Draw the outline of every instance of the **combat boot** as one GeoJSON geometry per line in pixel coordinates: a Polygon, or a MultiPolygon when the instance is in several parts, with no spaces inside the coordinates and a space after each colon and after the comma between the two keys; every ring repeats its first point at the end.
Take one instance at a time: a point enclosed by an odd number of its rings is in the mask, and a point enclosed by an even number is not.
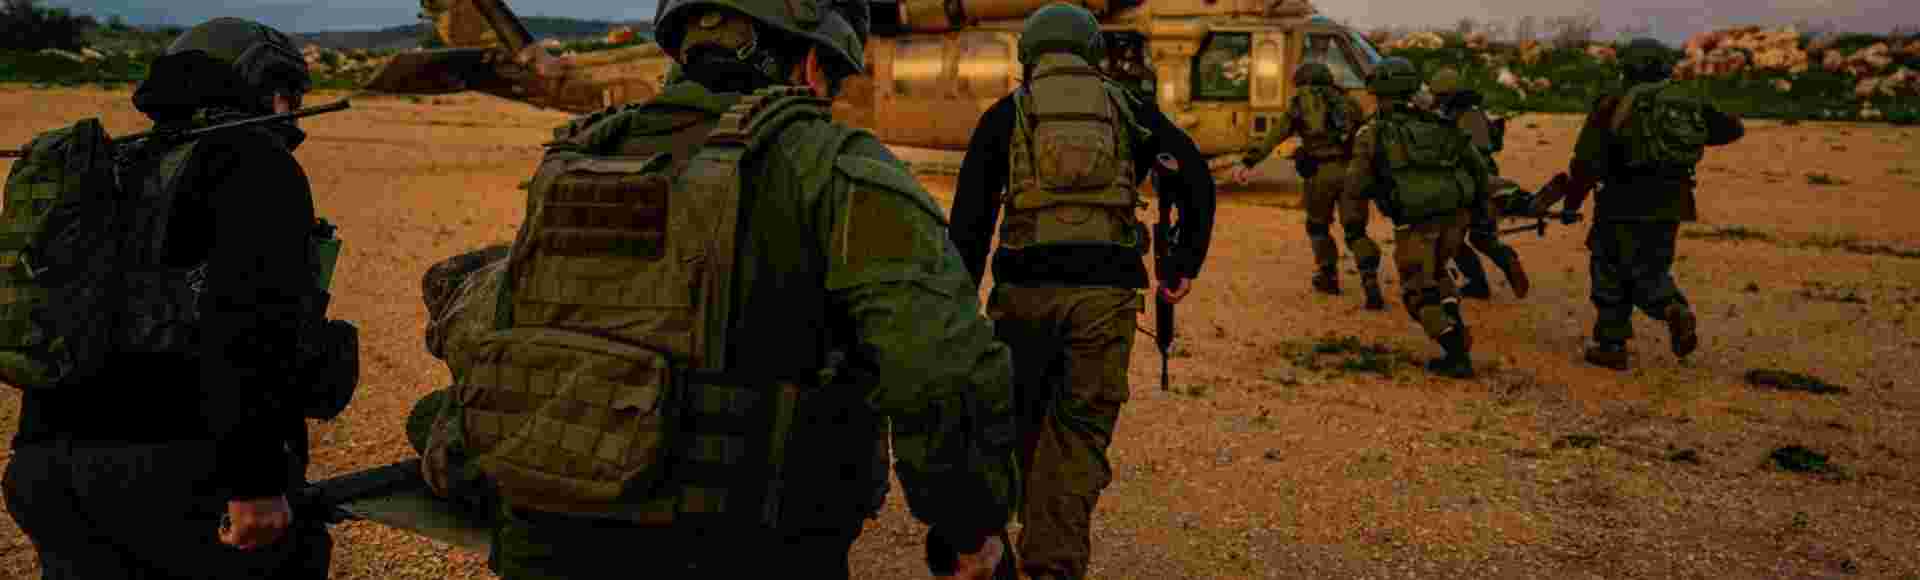
{"type": "Polygon", "coordinates": [[[1585,360],[1591,364],[1620,371],[1630,370],[1629,355],[1623,343],[1611,342],[1599,342],[1587,348],[1585,352],[1585,360]]]}
{"type": "Polygon", "coordinates": [[[1452,331],[1439,337],[1438,341],[1445,351],[1444,356],[1430,360],[1424,366],[1429,373],[1460,379],[1470,378],[1475,375],[1469,350],[1470,346],[1465,325],[1461,324],[1452,331]]]}
{"type": "Polygon", "coordinates": [[[1332,267],[1323,267],[1314,275],[1312,283],[1315,290],[1328,295],[1340,295],[1341,291],[1337,269],[1332,267]]]}
{"type": "Polygon", "coordinates": [[[1679,358],[1685,358],[1698,347],[1698,337],[1696,333],[1697,321],[1690,309],[1683,303],[1673,302],[1665,310],[1664,315],[1670,331],[1672,352],[1679,358]]]}
{"type": "Polygon", "coordinates": [[[1384,310],[1386,306],[1379,282],[1377,271],[1363,271],[1361,282],[1366,298],[1364,307],[1369,310],[1384,310]]]}

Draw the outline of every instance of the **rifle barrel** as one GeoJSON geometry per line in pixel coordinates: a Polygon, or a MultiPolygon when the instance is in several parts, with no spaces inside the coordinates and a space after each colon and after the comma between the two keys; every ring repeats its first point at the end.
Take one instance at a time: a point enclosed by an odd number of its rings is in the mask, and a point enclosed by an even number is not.
{"type": "Polygon", "coordinates": [[[0,158],[15,158],[24,157],[25,153],[23,150],[0,150],[0,158]]]}
{"type": "MultiPolygon", "coordinates": [[[[337,101],[323,105],[299,109],[258,117],[236,120],[201,128],[180,132],[177,136],[181,138],[191,138],[239,127],[289,120],[344,110],[350,108],[350,98],[343,98],[337,101]]],[[[152,131],[123,136],[112,141],[116,144],[127,143],[154,136],[152,131]]]]}

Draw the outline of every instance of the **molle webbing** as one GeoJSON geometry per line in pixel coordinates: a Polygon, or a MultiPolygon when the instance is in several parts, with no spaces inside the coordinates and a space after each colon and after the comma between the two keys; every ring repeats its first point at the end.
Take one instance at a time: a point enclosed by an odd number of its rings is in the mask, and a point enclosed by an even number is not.
{"type": "Polygon", "coordinates": [[[1005,199],[1008,215],[1001,228],[1001,244],[1010,249],[1047,245],[1095,245],[1144,248],[1140,225],[1134,212],[1145,205],[1133,185],[1132,146],[1133,125],[1124,93],[1074,54],[1052,53],[1041,56],[1026,84],[1013,97],[1015,123],[1009,155],[1009,192],[1005,199]]]}

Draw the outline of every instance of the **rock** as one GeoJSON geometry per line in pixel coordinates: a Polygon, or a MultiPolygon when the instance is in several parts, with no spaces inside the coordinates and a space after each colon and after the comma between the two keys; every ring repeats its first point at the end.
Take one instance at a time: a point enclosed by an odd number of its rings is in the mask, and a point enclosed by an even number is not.
{"type": "Polygon", "coordinates": [[[1792,82],[1786,79],[1775,79],[1772,83],[1773,87],[1777,92],[1784,93],[1791,92],[1793,86],[1792,82]]]}
{"type": "Polygon", "coordinates": [[[1602,62],[1612,62],[1616,56],[1616,50],[1610,45],[1592,44],[1586,47],[1586,53],[1591,57],[1602,62]]]}
{"type": "MultiPolygon", "coordinates": [[[[1489,36],[1484,32],[1476,31],[1466,36],[1465,41],[1467,48],[1478,51],[1486,49],[1489,45],[1489,36]]],[[[1915,44],[1920,47],[1920,42],[1915,44]]]]}

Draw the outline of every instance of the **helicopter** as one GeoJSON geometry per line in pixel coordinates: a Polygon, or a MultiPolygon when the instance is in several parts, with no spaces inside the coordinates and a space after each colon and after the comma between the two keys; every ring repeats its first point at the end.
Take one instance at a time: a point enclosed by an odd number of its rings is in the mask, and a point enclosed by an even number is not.
{"type": "MultiPolygon", "coordinates": [[[[1223,168],[1282,114],[1295,90],[1290,73],[1300,62],[1321,61],[1333,71],[1336,85],[1358,99],[1369,114],[1376,105],[1363,80],[1383,57],[1363,35],[1320,14],[1310,0],[1073,0],[1100,17],[1109,55],[1097,66],[1142,98],[1154,99],[1175,125],[1188,132],[1216,169],[1223,168]]],[[[1022,81],[1016,46],[1025,16],[1055,0],[874,0],[870,3],[872,36],[866,44],[867,74],[846,80],[835,104],[836,119],[872,131],[888,144],[952,152],[965,150],[976,118],[1022,81]]],[[[563,67],[543,68],[533,51],[544,51],[503,0],[419,0],[423,13],[447,48],[400,53],[361,88],[374,93],[433,94],[476,91],[537,106],[582,114],[651,97],[663,87],[674,62],[652,42],[567,55],[563,67]]]]}

